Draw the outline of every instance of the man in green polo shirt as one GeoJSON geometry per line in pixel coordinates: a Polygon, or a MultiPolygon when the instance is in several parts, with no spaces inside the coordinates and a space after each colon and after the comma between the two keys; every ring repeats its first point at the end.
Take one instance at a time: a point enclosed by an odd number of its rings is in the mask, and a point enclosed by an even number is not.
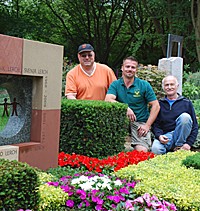
{"type": "Polygon", "coordinates": [[[151,147],[151,136],[150,132],[151,126],[155,120],[157,116],[160,109],[159,103],[153,90],[151,86],[147,81],[140,79],[135,76],[137,71],[138,61],[134,57],[130,56],[123,60],[122,69],[122,78],[115,81],[111,84],[106,94],[105,101],[114,102],[119,102],[124,103],[128,105],[127,113],[127,117],[128,117],[131,123],[131,136],[132,142],[131,146],[136,150],[141,151],[150,151],[151,147]],[[149,106],[150,108],[150,114],[149,111],[149,106]]]}

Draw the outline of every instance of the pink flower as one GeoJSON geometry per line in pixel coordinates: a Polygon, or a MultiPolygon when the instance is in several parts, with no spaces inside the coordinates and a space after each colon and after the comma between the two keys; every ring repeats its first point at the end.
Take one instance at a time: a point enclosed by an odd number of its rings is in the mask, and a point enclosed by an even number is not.
{"type": "Polygon", "coordinates": [[[67,200],[66,203],[67,206],[71,208],[74,206],[74,201],[72,200],[67,200]]]}

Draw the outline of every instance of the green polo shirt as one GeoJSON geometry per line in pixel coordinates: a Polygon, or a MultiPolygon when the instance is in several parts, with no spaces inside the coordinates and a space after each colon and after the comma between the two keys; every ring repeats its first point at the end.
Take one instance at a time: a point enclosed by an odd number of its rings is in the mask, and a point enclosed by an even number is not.
{"type": "Polygon", "coordinates": [[[156,100],[156,96],[150,84],[146,81],[135,77],[133,84],[128,88],[125,86],[123,78],[121,78],[113,82],[112,83],[109,88],[107,92],[107,94],[112,94],[116,96],[116,100],[119,102],[127,104],[132,109],[136,116],[138,122],[146,122],[149,116],[149,114],[148,103],[153,101],[156,100]]]}

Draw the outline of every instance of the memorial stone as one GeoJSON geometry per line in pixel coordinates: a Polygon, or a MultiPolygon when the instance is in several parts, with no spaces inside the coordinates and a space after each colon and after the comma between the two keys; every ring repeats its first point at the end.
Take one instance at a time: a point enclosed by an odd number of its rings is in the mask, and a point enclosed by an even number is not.
{"type": "MultiPolygon", "coordinates": [[[[4,129],[0,133],[0,152],[6,148],[8,150],[12,147],[18,147],[18,160],[39,168],[44,169],[57,166],[57,159],[59,147],[60,119],[61,96],[62,80],[63,46],[24,39],[3,35],[0,34],[0,86],[8,92],[9,97],[4,102],[0,102],[0,107],[6,101],[9,110],[8,121],[4,129]]],[[[3,115],[8,115],[5,111],[3,115]]]]}
{"type": "Polygon", "coordinates": [[[177,78],[179,85],[178,89],[178,93],[182,94],[182,86],[183,68],[183,59],[181,58],[182,54],[182,49],[183,37],[181,36],[170,34],[169,33],[168,37],[167,58],[160,59],[158,65],[158,69],[162,71],[166,72],[167,75],[173,75],[177,78]],[[177,57],[172,56],[172,52],[173,44],[176,43],[178,44],[177,55],[177,57]]]}

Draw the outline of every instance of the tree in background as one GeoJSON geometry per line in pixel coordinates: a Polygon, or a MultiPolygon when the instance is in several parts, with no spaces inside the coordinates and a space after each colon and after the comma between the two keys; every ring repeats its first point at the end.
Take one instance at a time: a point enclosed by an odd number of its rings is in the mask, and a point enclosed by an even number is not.
{"type": "Polygon", "coordinates": [[[200,0],[192,0],[191,3],[191,12],[192,22],[194,27],[196,39],[196,49],[198,57],[198,62],[200,62],[200,0]]]}
{"type": "Polygon", "coordinates": [[[165,57],[166,53],[167,40],[168,34],[176,34],[184,37],[184,48],[183,53],[185,64],[195,65],[197,62],[197,54],[199,47],[197,30],[199,26],[197,15],[197,8],[193,9],[194,21],[192,23],[191,13],[191,5],[199,5],[199,0],[99,0],[0,0],[0,33],[30,39],[58,44],[65,46],[65,55],[72,61],[77,62],[77,49],[80,44],[84,42],[88,42],[95,46],[97,61],[108,64],[114,69],[120,68],[122,60],[125,56],[130,55],[136,56],[141,63],[146,64],[153,64],[157,65],[159,59],[165,57]]]}

